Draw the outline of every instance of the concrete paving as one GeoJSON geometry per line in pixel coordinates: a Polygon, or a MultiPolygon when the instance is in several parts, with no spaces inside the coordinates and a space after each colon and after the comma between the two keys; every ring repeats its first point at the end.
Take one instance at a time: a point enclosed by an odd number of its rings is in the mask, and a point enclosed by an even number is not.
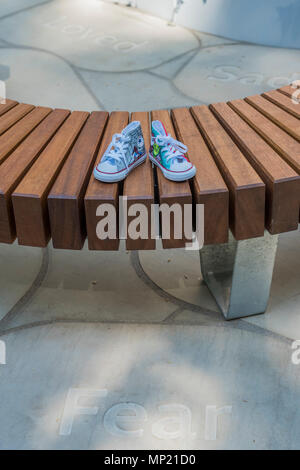
{"type": "MultiPolygon", "coordinates": [[[[54,251],[50,245],[46,250],[0,245],[0,418],[0,449],[295,449],[299,448],[300,418],[298,410],[300,379],[297,351],[292,349],[293,341],[300,338],[300,240],[298,231],[280,237],[269,309],[265,315],[225,323],[201,277],[198,253],[181,250],[129,253],[123,247],[119,253],[94,253],[85,248],[80,252],[54,251]]],[[[296,78],[300,52],[242,44],[178,27],[170,27],[162,20],[145,15],[131,8],[120,7],[95,0],[26,1],[2,0],[0,7],[0,80],[6,81],[8,97],[43,105],[75,109],[142,110],[198,104],[241,97],[273,88],[296,78]]]]}

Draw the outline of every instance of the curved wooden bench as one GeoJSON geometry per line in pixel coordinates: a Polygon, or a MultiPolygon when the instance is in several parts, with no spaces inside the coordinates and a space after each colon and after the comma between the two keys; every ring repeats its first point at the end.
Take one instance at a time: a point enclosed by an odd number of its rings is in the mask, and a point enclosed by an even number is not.
{"type": "MultiPolygon", "coordinates": [[[[51,238],[54,248],[80,250],[87,239],[90,250],[118,250],[119,238],[100,240],[96,233],[96,227],[101,217],[97,216],[97,207],[103,203],[110,203],[119,211],[119,196],[127,196],[128,206],[141,202],[150,208],[153,203],[180,204],[204,204],[204,249],[202,258],[215,247],[214,252],[228,243],[229,227],[232,232],[235,256],[240,242],[259,239],[298,229],[300,196],[300,107],[292,101],[293,88],[286,87],[263,94],[225,103],[179,109],[134,113],[130,116],[128,112],[86,112],[38,107],[9,100],[0,105],[0,243],[13,243],[17,237],[19,245],[45,247],[51,238]],[[121,131],[131,119],[141,121],[147,147],[150,141],[150,118],[163,120],[168,131],[188,146],[189,158],[197,168],[196,178],[188,182],[176,183],[167,180],[148,162],[131,173],[123,184],[105,184],[95,180],[92,173],[95,162],[100,158],[114,134],[121,131]]],[[[156,241],[149,236],[147,240],[127,238],[126,245],[129,250],[155,249],[156,241]]],[[[171,233],[171,238],[163,241],[163,248],[177,248],[185,246],[186,239],[175,239],[171,233]]]]}

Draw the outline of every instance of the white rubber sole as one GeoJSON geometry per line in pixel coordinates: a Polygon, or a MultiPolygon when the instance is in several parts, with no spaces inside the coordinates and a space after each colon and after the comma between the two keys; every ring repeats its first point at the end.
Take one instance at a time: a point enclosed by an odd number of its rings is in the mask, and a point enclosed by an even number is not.
{"type": "Polygon", "coordinates": [[[196,173],[196,168],[193,166],[190,170],[182,172],[175,172],[169,171],[162,166],[151,154],[149,154],[149,158],[153,164],[155,164],[162,172],[165,178],[166,178],[172,181],[178,182],[182,182],[190,179],[194,177],[196,173]]]}
{"type": "Polygon", "coordinates": [[[147,158],[147,154],[145,154],[145,155],[141,157],[133,164],[127,169],[123,170],[123,171],[116,174],[111,174],[103,173],[98,171],[96,167],[94,170],[94,177],[99,181],[109,183],[114,183],[119,182],[125,179],[132,170],[141,164],[144,163],[147,158]]]}

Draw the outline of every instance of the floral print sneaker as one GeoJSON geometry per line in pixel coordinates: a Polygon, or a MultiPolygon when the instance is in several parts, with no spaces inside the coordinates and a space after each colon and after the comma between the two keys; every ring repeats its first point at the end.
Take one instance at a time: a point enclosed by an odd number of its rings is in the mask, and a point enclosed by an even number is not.
{"type": "Polygon", "coordinates": [[[188,149],[184,144],[176,140],[167,134],[166,130],[162,122],[157,120],[152,122],[152,130],[151,145],[149,155],[150,160],[161,169],[162,173],[167,179],[178,182],[187,180],[195,176],[196,172],[195,166],[191,163],[186,155],[185,155],[188,149]]]}
{"type": "Polygon", "coordinates": [[[120,181],[126,178],[130,171],[145,161],[147,157],[140,121],[133,121],[119,134],[115,134],[112,139],[112,142],[106,150],[100,161],[94,170],[94,177],[99,181],[112,183],[120,181]]]}

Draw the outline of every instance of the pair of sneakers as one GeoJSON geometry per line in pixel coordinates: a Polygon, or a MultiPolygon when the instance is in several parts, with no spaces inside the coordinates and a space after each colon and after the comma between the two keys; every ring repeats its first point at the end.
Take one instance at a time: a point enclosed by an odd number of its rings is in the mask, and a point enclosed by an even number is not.
{"type": "MultiPolygon", "coordinates": [[[[126,178],[131,171],[146,160],[147,156],[141,125],[139,121],[133,121],[119,134],[114,135],[112,141],[98,164],[94,170],[94,177],[99,181],[111,183],[120,181],[126,178]]],[[[161,121],[156,120],[152,122],[152,128],[151,145],[149,153],[149,157],[153,164],[157,165],[167,179],[178,182],[187,180],[193,177],[196,173],[196,169],[189,160],[186,155],[187,149],[185,145],[171,137],[166,131],[165,127],[161,121]]]]}

